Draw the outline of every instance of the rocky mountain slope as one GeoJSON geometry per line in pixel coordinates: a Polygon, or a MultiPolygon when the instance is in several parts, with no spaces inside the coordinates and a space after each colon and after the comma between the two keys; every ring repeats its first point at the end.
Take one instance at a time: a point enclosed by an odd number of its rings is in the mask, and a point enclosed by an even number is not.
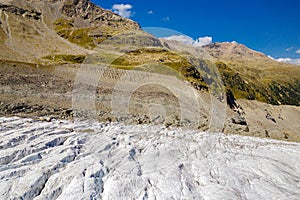
{"type": "Polygon", "coordinates": [[[0,115],[36,116],[47,115],[51,117],[70,118],[76,116],[76,90],[84,88],[89,96],[95,96],[93,105],[96,112],[96,118],[102,121],[120,121],[132,123],[159,123],[168,126],[180,126],[184,124],[200,130],[208,130],[216,120],[210,113],[218,103],[220,113],[226,114],[226,119],[218,121],[225,124],[219,131],[294,141],[299,141],[299,121],[289,120],[291,118],[299,119],[299,107],[293,107],[300,104],[299,83],[300,67],[272,61],[261,53],[249,49],[241,44],[231,43],[219,43],[197,48],[174,41],[159,39],[142,31],[137,23],[96,6],[87,0],[0,0],[0,94],[0,115]],[[142,87],[132,93],[129,109],[131,113],[125,117],[116,116],[111,103],[114,99],[119,100],[119,95],[130,93],[129,88],[123,88],[119,85],[129,86],[140,82],[142,87]],[[190,119],[181,119],[181,110],[187,110],[185,116],[198,116],[197,123],[192,123],[190,119]],[[144,74],[139,72],[151,73],[145,77],[151,77],[155,74],[166,76],[155,76],[153,80],[143,79],[144,74]],[[242,99],[257,100],[252,102],[256,106],[248,110],[249,104],[242,99]],[[153,104],[156,115],[151,117],[148,110],[153,104]],[[130,82],[134,77],[141,78],[135,83],[130,82]],[[278,107],[267,104],[280,105],[292,105],[278,107]],[[183,109],[179,104],[183,102],[186,104],[183,109]],[[257,120],[253,116],[253,112],[258,115],[257,120]],[[94,64],[101,67],[93,69],[94,64]],[[147,86],[146,80],[153,84],[147,86]],[[194,106],[197,101],[199,109],[194,106]],[[183,95],[187,98],[178,98],[183,95]],[[180,89],[178,83],[182,84],[180,89]],[[193,99],[195,93],[197,98],[193,99]]]}
{"type": "Polygon", "coordinates": [[[300,68],[293,65],[277,62],[269,58],[265,55],[259,52],[254,51],[241,44],[226,42],[228,43],[215,43],[204,47],[214,58],[223,77],[224,82],[232,92],[236,98],[254,99],[276,105],[284,104],[295,105],[300,105],[300,94],[298,89],[300,86],[300,68]]]}
{"type": "Polygon", "coordinates": [[[45,63],[44,57],[55,55],[85,55],[90,52],[88,47],[94,47],[99,42],[114,34],[118,33],[119,31],[139,29],[139,25],[128,19],[124,19],[110,11],[105,10],[93,4],[87,0],[61,0],[53,1],[49,0],[35,1],[17,1],[5,1],[0,2],[0,18],[1,26],[0,33],[1,39],[0,43],[2,51],[0,55],[1,59],[35,63],[41,64],[45,63]]]}
{"type": "Polygon", "coordinates": [[[202,71],[204,77],[208,70],[205,65],[213,66],[218,69],[223,82],[226,88],[227,95],[232,96],[237,99],[241,98],[251,100],[256,100],[275,105],[299,105],[300,94],[298,89],[300,86],[300,68],[297,66],[289,64],[276,62],[262,53],[252,50],[241,44],[225,42],[221,43],[215,43],[201,47],[196,48],[191,46],[185,45],[179,42],[165,40],[161,40],[172,50],[183,53],[183,56],[188,57],[189,63],[202,71]],[[205,62],[199,63],[198,59],[205,61],[205,62]]]}

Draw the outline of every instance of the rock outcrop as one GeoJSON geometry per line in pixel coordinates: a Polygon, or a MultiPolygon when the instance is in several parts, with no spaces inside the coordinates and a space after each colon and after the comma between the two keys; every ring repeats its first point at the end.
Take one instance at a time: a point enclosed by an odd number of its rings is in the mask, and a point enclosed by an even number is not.
{"type": "Polygon", "coordinates": [[[36,20],[40,20],[41,18],[41,13],[34,10],[26,10],[12,5],[8,5],[2,4],[0,2],[0,10],[5,12],[9,12],[13,14],[29,18],[32,18],[36,20]]]}

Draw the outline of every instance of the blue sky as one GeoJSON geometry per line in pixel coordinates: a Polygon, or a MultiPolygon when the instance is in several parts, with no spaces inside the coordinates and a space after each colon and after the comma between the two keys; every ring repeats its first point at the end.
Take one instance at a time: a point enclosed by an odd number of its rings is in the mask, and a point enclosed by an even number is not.
{"type": "Polygon", "coordinates": [[[137,22],[143,27],[159,27],[172,29],[183,33],[195,39],[206,36],[212,37],[213,42],[235,41],[243,44],[255,50],[260,51],[275,58],[291,58],[293,59],[300,58],[300,0],[203,0],[188,0],[182,1],[160,0],[114,0],[110,1],[96,0],[91,1],[106,9],[110,9],[116,11],[120,11],[118,6],[113,8],[114,5],[122,4],[126,5],[127,10],[121,10],[121,14],[126,16],[137,22]],[[299,53],[295,52],[299,49],[299,53]]]}

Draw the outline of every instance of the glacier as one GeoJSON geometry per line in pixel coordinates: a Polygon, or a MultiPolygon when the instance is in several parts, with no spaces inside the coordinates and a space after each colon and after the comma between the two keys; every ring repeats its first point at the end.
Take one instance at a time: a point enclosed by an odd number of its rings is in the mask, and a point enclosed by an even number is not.
{"type": "Polygon", "coordinates": [[[71,120],[43,120],[30,118],[8,117],[0,117],[0,199],[33,199],[37,200],[52,199],[140,199],[195,199],[199,200],[240,199],[272,199],[293,200],[300,199],[300,144],[289,142],[236,135],[202,132],[175,127],[168,127],[153,125],[126,125],[118,123],[71,120]]]}

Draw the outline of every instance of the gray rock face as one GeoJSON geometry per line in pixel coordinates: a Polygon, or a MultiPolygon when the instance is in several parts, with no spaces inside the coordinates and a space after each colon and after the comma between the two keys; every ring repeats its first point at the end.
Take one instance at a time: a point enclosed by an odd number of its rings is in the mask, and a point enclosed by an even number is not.
{"type": "Polygon", "coordinates": [[[247,125],[246,119],[243,117],[239,115],[240,116],[238,116],[235,118],[230,119],[232,120],[232,123],[242,125],[247,125]]]}
{"type": "Polygon", "coordinates": [[[266,139],[253,138],[240,136],[227,136],[215,133],[207,133],[148,125],[136,126],[127,126],[116,123],[99,123],[82,121],[74,122],[59,120],[53,120],[49,122],[23,118],[12,117],[0,117],[0,199],[147,199],[287,199],[297,199],[300,194],[299,158],[300,148],[299,143],[291,143],[266,139]]]}
{"type": "Polygon", "coordinates": [[[0,10],[12,13],[16,15],[23,16],[23,17],[32,18],[36,20],[40,20],[41,18],[41,14],[43,14],[34,10],[28,10],[24,9],[11,5],[7,5],[0,3],[0,10]]]}
{"type": "Polygon", "coordinates": [[[116,26],[116,27],[120,26],[125,27],[128,29],[139,29],[140,27],[137,23],[129,19],[122,18],[122,17],[112,12],[113,11],[106,10],[94,4],[89,0],[40,0],[41,2],[45,2],[51,4],[59,4],[59,9],[60,11],[63,15],[73,19],[78,17],[87,20],[91,23],[95,25],[101,24],[105,24],[111,26],[116,26]]]}

